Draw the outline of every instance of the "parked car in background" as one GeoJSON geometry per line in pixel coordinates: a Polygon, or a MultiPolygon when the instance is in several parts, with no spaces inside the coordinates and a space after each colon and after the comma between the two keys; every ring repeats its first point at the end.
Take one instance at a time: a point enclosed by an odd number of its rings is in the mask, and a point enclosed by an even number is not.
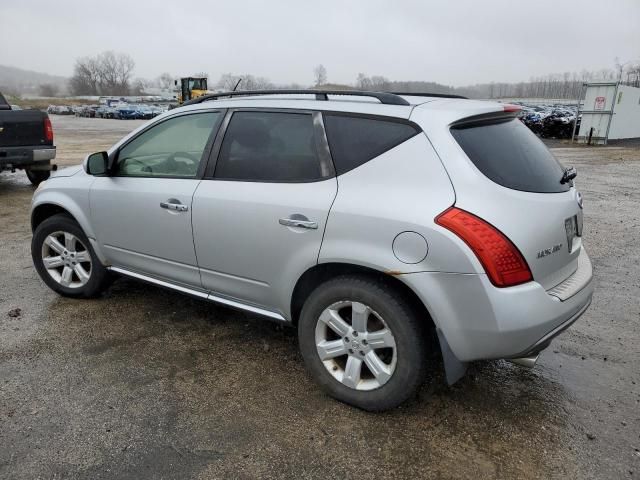
{"type": "Polygon", "coordinates": [[[153,112],[149,106],[138,104],[140,105],[135,105],[135,108],[137,112],[137,118],[139,119],[143,119],[147,120],[153,118],[154,116],[153,112]]]}
{"type": "Polygon", "coordinates": [[[552,138],[567,139],[571,138],[574,127],[577,135],[580,125],[580,119],[577,115],[577,105],[571,105],[548,104],[536,105],[529,105],[522,102],[518,104],[523,108],[518,115],[521,121],[532,131],[543,138],[552,138]]]}
{"type": "Polygon", "coordinates": [[[103,118],[114,118],[115,114],[115,109],[111,107],[102,105],[96,109],[96,117],[103,118]]]}
{"type": "Polygon", "coordinates": [[[82,166],[61,171],[34,194],[31,213],[33,262],[44,283],[63,296],[80,297],[99,295],[114,272],[297,326],[301,353],[311,375],[320,386],[337,399],[370,411],[392,408],[413,396],[441,355],[450,384],[459,379],[470,361],[504,358],[531,368],[552,339],[578,319],[590,305],[593,291],[591,263],[582,242],[582,198],[574,184],[575,170],[563,167],[539,139],[516,118],[517,108],[493,102],[373,92],[290,91],[274,97],[268,92],[232,92],[203,96],[140,127],[107,151],[89,155],[82,166]]]}
{"type": "Polygon", "coordinates": [[[14,110],[0,93],[0,172],[7,170],[14,171],[18,169],[25,170],[28,178],[35,186],[50,176],[51,162],[55,157],[57,148],[53,145],[53,130],[48,114],[35,109],[14,110]]]}
{"type": "Polygon", "coordinates": [[[154,117],[163,113],[168,110],[155,105],[152,106],[150,106],[151,111],[154,117]]]}
{"type": "Polygon", "coordinates": [[[140,114],[139,113],[135,106],[131,105],[119,105],[115,110],[115,118],[122,119],[138,119],[140,114]]]}

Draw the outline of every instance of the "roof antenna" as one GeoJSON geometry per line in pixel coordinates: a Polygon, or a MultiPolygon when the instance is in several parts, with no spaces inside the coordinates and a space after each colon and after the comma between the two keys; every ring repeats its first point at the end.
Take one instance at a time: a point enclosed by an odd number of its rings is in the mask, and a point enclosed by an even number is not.
{"type": "Polygon", "coordinates": [[[240,84],[242,80],[242,76],[237,82],[232,91],[234,91],[235,92],[240,84]]]}

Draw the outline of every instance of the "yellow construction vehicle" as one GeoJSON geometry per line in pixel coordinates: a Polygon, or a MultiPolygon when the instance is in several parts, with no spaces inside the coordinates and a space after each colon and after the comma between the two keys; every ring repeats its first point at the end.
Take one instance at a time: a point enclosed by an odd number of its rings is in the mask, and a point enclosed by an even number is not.
{"type": "MultiPolygon", "coordinates": [[[[185,102],[209,93],[208,90],[206,77],[185,77],[180,79],[180,87],[177,96],[178,103],[181,104],[185,102]]],[[[176,89],[178,86],[178,79],[175,82],[176,89]]]]}

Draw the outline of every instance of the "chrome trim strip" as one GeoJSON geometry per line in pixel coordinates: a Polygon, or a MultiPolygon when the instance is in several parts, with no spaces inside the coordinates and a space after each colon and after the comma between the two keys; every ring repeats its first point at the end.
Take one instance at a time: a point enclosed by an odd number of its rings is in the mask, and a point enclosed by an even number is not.
{"type": "Polygon", "coordinates": [[[206,292],[185,287],[168,282],[149,276],[135,272],[119,267],[112,267],[106,267],[111,271],[150,283],[175,290],[187,294],[208,300],[213,302],[222,304],[247,311],[271,318],[280,321],[286,322],[286,319],[281,315],[275,312],[227,298],[216,295],[206,292]]]}
{"type": "Polygon", "coordinates": [[[211,294],[208,295],[208,300],[237,308],[248,311],[280,321],[286,322],[286,319],[281,315],[277,313],[254,306],[242,303],[237,301],[222,297],[211,294]]]}
{"type": "Polygon", "coordinates": [[[184,293],[206,299],[208,299],[208,293],[170,283],[156,278],[125,269],[124,268],[111,266],[106,268],[112,271],[118,273],[137,279],[160,286],[172,289],[184,293]]]}

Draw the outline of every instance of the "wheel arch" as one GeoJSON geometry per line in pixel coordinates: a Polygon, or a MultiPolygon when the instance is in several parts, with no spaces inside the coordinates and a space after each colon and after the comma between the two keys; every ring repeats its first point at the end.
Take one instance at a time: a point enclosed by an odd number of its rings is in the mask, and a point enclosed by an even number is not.
{"type": "Polygon", "coordinates": [[[435,331],[435,324],[431,314],[428,309],[411,287],[394,275],[373,268],[355,264],[336,262],[317,264],[308,269],[301,275],[296,283],[291,297],[290,310],[292,324],[297,324],[304,302],[310,293],[321,284],[335,277],[345,275],[358,275],[372,278],[395,290],[407,300],[420,316],[426,319],[430,328],[435,331]]]}
{"type": "Polygon", "coordinates": [[[31,228],[32,232],[44,221],[49,218],[57,214],[65,214],[73,218],[77,223],[77,219],[73,215],[73,214],[63,207],[57,204],[53,203],[42,203],[33,208],[31,215],[31,228]]]}
{"type": "Polygon", "coordinates": [[[72,218],[81,228],[89,240],[97,256],[104,265],[108,263],[102,252],[96,239],[88,219],[80,206],[70,198],[66,201],[61,201],[67,198],[58,199],[60,198],[40,197],[34,203],[31,210],[31,225],[32,233],[45,220],[57,214],[65,214],[72,218]]]}
{"type": "Polygon", "coordinates": [[[373,268],[355,264],[343,263],[324,263],[315,265],[304,272],[298,280],[293,290],[290,307],[291,317],[291,322],[296,325],[305,300],[314,288],[324,282],[341,275],[361,275],[376,279],[393,289],[405,298],[418,315],[425,319],[426,325],[427,339],[433,347],[434,356],[441,360],[447,382],[450,385],[458,381],[464,375],[467,365],[455,357],[441,329],[438,328],[427,306],[410,286],[401,279],[402,275],[393,275],[373,268]]]}

